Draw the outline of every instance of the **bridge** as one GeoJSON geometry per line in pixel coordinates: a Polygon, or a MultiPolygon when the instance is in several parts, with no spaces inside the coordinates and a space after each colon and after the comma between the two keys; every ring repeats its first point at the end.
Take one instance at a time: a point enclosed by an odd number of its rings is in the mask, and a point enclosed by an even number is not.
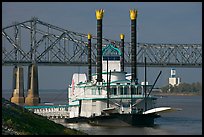
{"type": "MultiPolygon", "coordinates": [[[[87,60],[88,50],[87,34],[84,34],[67,30],[51,24],[42,21],[37,18],[32,18],[31,20],[25,21],[20,23],[16,22],[9,26],[2,28],[2,65],[4,66],[25,65],[29,65],[35,62],[39,65],[66,66],[88,66],[87,60]]],[[[167,44],[163,43],[159,44],[149,43],[137,43],[137,61],[138,67],[144,67],[144,58],[146,56],[147,66],[152,67],[187,67],[202,68],[202,44],[167,44]]],[[[130,67],[131,43],[126,40],[125,44],[124,63],[126,67],[130,67]]],[[[94,67],[96,65],[97,45],[97,36],[92,36],[92,53],[91,60],[94,67]]],[[[121,42],[116,40],[112,40],[107,38],[102,38],[103,46],[112,43],[117,47],[119,46],[121,42]]]]}

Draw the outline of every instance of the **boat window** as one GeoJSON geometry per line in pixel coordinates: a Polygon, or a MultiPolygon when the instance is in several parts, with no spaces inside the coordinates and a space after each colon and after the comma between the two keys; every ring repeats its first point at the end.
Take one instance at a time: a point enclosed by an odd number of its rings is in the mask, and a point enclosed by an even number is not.
{"type": "Polygon", "coordinates": [[[98,95],[101,95],[101,89],[102,88],[98,87],[98,95]]]}
{"type": "Polygon", "coordinates": [[[124,89],[123,94],[126,95],[128,94],[128,87],[124,87],[124,89]]]}
{"type": "Polygon", "coordinates": [[[113,88],[113,94],[116,95],[117,93],[117,88],[113,88]]]}
{"type": "Polygon", "coordinates": [[[94,89],[92,89],[92,95],[96,95],[96,90],[94,89]]]}
{"type": "Polygon", "coordinates": [[[117,88],[115,87],[111,87],[110,90],[110,92],[112,95],[116,95],[117,93],[117,88]]]}
{"type": "Polygon", "coordinates": [[[138,88],[138,92],[136,93],[141,94],[142,92],[142,87],[138,87],[137,90],[138,88]]]}
{"type": "Polygon", "coordinates": [[[103,60],[120,60],[120,56],[115,55],[117,56],[111,55],[113,56],[103,56],[103,60]]]}
{"type": "Polygon", "coordinates": [[[123,95],[123,87],[119,87],[119,94],[122,95],[123,95]]]}
{"type": "Polygon", "coordinates": [[[134,96],[137,92],[137,88],[136,88],[132,86],[130,92],[131,94],[131,91],[134,96]]]}

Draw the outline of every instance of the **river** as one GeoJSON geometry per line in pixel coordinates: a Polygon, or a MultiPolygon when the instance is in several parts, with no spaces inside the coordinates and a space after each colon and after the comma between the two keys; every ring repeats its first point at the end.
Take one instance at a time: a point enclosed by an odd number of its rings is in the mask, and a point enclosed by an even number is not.
{"type": "MultiPolygon", "coordinates": [[[[175,108],[180,108],[183,110],[173,112],[165,113],[161,114],[161,117],[155,119],[155,126],[153,127],[135,127],[131,126],[123,127],[96,126],[92,126],[86,123],[81,123],[73,124],[61,123],[64,125],[70,128],[72,128],[83,131],[91,135],[201,135],[202,133],[202,96],[184,96],[168,95],[166,96],[160,96],[157,101],[157,106],[169,106],[175,108]]],[[[66,101],[67,94],[65,90],[53,91],[49,90],[51,91],[40,91],[40,94],[41,102],[53,102],[56,104],[61,104],[66,103],[67,99],[66,101]]],[[[11,95],[11,93],[8,89],[8,91],[3,91],[2,96],[3,97],[7,99],[9,99],[11,95]]]]}

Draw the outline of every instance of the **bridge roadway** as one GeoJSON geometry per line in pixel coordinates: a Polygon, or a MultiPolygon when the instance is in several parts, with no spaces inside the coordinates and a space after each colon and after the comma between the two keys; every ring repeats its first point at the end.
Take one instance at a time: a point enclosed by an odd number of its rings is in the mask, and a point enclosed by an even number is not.
{"type": "MultiPolygon", "coordinates": [[[[78,33],[61,28],[42,21],[36,18],[33,18],[30,20],[19,23],[16,22],[12,25],[2,28],[2,66],[26,65],[27,66],[34,62],[38,62],[38,65],[51,66],[88,66],[87,59],[88,50],[87,45],[87,34],[78,33]]],[[[144,56],[147,60],[147,66],[152,67],[183,67],[190,68],[188,67],[198,68],[202,68],[202,44],[165,44],[141,43],[137,43],[137,61],[138,67],[144,67],[144,56]]],[[[125,39],[125,50],[124,57],[126,67],[130,67],[130,57],[131,53],[130,48],[131,44],[125,39]]],[[[97,40],[97,36],[92,36],[92,65],[95,66],[96,65],[97,45],[96,47],[97,40]]],[[[111,43],[118,47],[119,47],[121,42],[119,41],[103,38],[102,40],[103,46],[111,43]]]]}

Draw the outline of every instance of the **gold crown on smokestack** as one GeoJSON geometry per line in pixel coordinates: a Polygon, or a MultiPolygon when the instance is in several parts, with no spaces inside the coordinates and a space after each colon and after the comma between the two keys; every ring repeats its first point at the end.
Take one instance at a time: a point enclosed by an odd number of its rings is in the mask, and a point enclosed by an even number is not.
{"type": "Polygon", "coordinates": [[[120,39],[124,39],[124,34],[120,34],[120,39]]]}
{"type": "Polygon", "coordinates": [[[131,20],[133,20],[137,18],[137,10],[133,9],[135,10],[130,10],[130,16],[131,20]]]}
{"type": "Polygon", "coordinates": [[[98,10],[96,10],[96,19],[99,20],[103,18],[104,10],[102,9],[98,10]]]}
{"type": "Polygon", "coordinates": [[[88,34],[88,39],[91,39],[92,37],[92,36],[89,32],[88,34]]]}

